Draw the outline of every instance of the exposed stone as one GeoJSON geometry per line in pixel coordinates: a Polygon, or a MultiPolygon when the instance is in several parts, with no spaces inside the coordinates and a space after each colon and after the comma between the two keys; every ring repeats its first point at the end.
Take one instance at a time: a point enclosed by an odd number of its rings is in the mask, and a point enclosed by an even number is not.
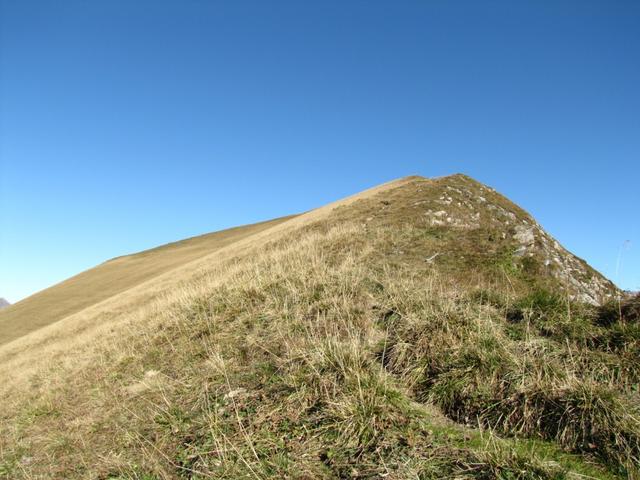
{"type": "Polygon", "coordinates": [[[534,229],[533,228],[520,225],[516,227],[516,233],[514,237],[520,244],[528,246],[532,245],[535,241],[534,229]]]}

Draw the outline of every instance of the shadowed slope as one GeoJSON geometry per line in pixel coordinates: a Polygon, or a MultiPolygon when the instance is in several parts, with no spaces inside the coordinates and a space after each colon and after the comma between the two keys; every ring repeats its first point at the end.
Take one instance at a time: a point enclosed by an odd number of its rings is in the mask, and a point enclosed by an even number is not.
{"type": "Polygon", "coordinates": [[[115,258],[33,295],[0,311],[0,344],[6,343],[75,313],[175,268],[210,254],[237,241],[279,224],[294,217],[290,216],[245,226],[237,227],[175,242],[138,253],[115,258]]]}

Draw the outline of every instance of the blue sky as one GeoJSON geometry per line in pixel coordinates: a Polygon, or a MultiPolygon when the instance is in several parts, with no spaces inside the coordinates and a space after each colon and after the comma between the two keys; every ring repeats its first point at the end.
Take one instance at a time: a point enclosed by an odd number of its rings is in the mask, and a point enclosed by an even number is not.
{"type": "Polygon", "coordinates": [[[564,245],[625,288],[640,289],[640,27],[640,1],[476,1],[248,1],[0,0],[0,294],[13,302],[109,258],[210,231],[307,210],[408,173],[433,177],[462,171],[494,187],[531,212],[564,245]]]}

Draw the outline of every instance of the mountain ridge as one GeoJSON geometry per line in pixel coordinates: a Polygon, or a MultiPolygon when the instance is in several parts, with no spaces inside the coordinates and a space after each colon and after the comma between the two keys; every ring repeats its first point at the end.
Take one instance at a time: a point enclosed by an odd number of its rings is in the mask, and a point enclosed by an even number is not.
{"type": "Polygon", "coordinates": [[[11,309],[5,310],[0,315],[0,345],[55,322],[94,304],[107,299],[186,262],[198,259],[242,237],[291,218],[287,216],[250,225],[235,227],[174,242],[135,253],[112,258],[86,271],[82,272],[34,294],[12,305],[11,309]],[[30,316],[38,316],[37,320],[27,324],[21,324],[11,329],[13,321],[30,316]],[[175,255],[172,259],[168,254],[175,255]]]}
{"type": "Polygon", "coordinates": [[[0,474],[10,478],[266,478],[573,478],[639,478],[640,434],[635,386],[640,378],[636,303],[625,306],[625,318],[616,315],[616,287],[548,235],[527,212],[490,188],[462,174],[434,179],[405,177],[305,213],[250,231],[165,271],[0,346],[0,407],[0,474]]]}
{"type": "MultiPolygon", "coordinates": [[[[250,235],[284,222],[287,229],[297,224],[287,222],[297,217],[299,223],[318,220],[336,209],[415,182],[469,184],[481,193],[485,191],[495,194],[495,190],[480,183],[465,174],[458,173],[446,176],[430,178],[412,175],[393,180],[300,215],[292,215],[251,225],[242,226],[180,240],[132,254],[115,257],[14,304],[13,308],[0,314],[0,345],[36,329],[61,319],[90,305],[133,286],[143,279],[147,279],[180,264],[176,262],[166,268],[160,268],[131,282],[127,280],[127,271],[123,272],[120,277],[104,280],[112,285],[111,289],[101,289],[100,295],[94,298],[87,298],[84,294],[88,286],[82,283],[83,276],[96,273],[99,268],[107,269],[127,260],[137,261],[159,252],[169,252],[173,249],[187,251],[185,260],[195,260],[210,253],[214,253],[219,246],[228,243],[223,238],[218,246],[217,237],[230,236],[233,244],[235,233],[238,240],[246,234],[250,235]],[[56,304],[60,298],[49,298],[51,291],[68,285],[75,281],[80,281],[78,296],[86,297],[81,300],[73,300],[79,306],[56,304]],[[21,328],[10,332],[8,327],[16,318],[33,314],[40,309],[40,303],[47,305],[47,313],[30,328],[21,328]],[[201,248],[211,238],[211,249],[201,248]],[[126,288],[112,288],[118,283],[126,288]],[[195,253],[190,256],[188,251],[191,247],[195,253]]],[[[586,302],[598,304],[617,288],[598,272],[592,269],[585,261],[574,256],[549,235],[529,214],[500,195],[500,203],[509,202],[506,207],[489,203],[487,208],[493,208],[497,215],[513,216],[512,220],[516,219],[515,212],[522,217],[524,223],[515,227],[521,229],[513,235],[520,240],[518,255],[526,254],[528,258],[544,256],[545,267],[553,262],[561,267],[554,270],[557,276],[570,285],[565,287],[586,302]],[[581,277],[590,277],[596,284],[591,286],[575,277],[577,271],[581,277]]],[[[444,190],[438,199],[432,199],[432,205],[437,207],[427,213],[433,226],[446,226],[454,228],[480,226],[464,212],[457,211],[459,217],[446,215],[446,207],[454,200],[444,190]]],[[[462,195],[459,188],[449,185],[444,189],[456,196],[462,195]]],[[[466,189],[467,199],[456,199],[459,208],[461,200],[468,206],[470,191],[466,189]]],[[[478,192],[474,192],[477,198],[487,201],[478,192]]],[[[135,268],[149,268],[144,265],[135,268]]]]}

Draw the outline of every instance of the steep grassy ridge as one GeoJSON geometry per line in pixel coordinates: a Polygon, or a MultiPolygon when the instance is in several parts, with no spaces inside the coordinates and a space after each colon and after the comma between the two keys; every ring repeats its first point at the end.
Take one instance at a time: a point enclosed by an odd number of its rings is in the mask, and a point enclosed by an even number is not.
{"type": "Polygon", "coordinates": [[[180,241],[135,254],[115,258],[71,278],[0,311],[0,345],[50,324],[142,283],[163,273],[207,255],[236,241],[276,225],[292,217],[285,217],[261,223],[229,229],[180,241]]]}
{"type": "MultiPolygon", "coordinates": [[[[15,380],[0,387],[0,474],[8,478],[105,478],[136,479],[211,478],[422,478],[492,478],[515,479],[639,478],[640,435],[638,385],[640,358],[640,331],[634,316],[619,317],[581,300],[614,291],[607,281],[572,256],[551,267],[544,255],[561,254],[560,247],[547,248],[535,230],[533,243],[515,223],[504,225],[483,209],[439,214],[442,189],[476,190],[482,186],[462,176],[432,180],[409,178],[329,208],[305,214],[243,241],[48,328],[39,338],[45,365],[30,365],[34,333],[0,350],[0,374],[19,373],[15,380]],[[77,333],[98,318],[109,327],[84,339],[77,333]],[[60,336],[71,331],[75,340],[56,348],[60,336]],[[576,269],[573,283],[562,265],[576,269]]],[[[484,200],[530,222],[525,212],[482,190],[484,200]]]]}

